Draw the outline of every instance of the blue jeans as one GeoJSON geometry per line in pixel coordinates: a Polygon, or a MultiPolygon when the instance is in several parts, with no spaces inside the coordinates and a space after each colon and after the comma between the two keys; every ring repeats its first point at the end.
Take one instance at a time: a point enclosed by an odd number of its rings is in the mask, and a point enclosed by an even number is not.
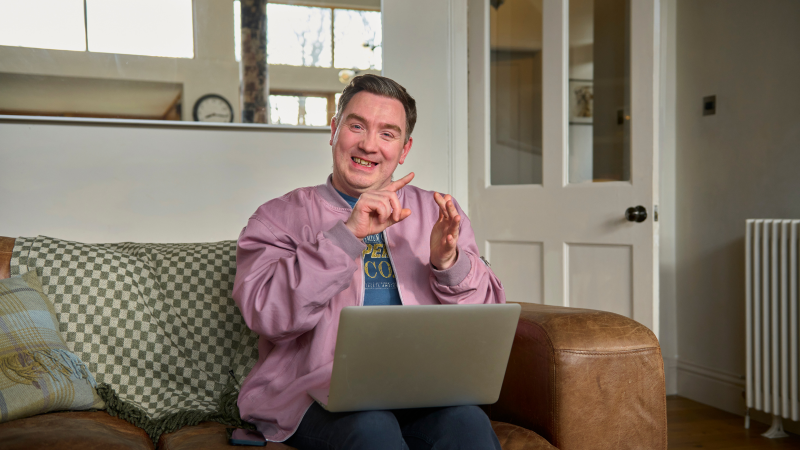
{"type": "Polygon", "coordinates": [[[467,406],[339,413],[330,413],[315,403],[307,411],[296,432],[285,443],[300,450],[431,450],[501,450],[498,440],[485,413],[478,406],[467,406]]]}

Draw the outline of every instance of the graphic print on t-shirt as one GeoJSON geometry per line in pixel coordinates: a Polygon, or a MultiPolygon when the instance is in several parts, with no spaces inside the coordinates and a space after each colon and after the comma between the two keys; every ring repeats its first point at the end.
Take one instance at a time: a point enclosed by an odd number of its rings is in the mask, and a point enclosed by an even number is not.
{"type": "Polygon", "coordinates": [[[363,241],[367,246],[362,255],[362,268],[364,272],[365,290],[365,305],[397,305],[401,304],[394,271],[385,244],[382,234],[375,234],[364,237],[363,241]]]}
{"type": "Polygon", "coordinates": [[[381,234],[376,234],[365,237],[363,241],[367,246],[363,253],[365,280],[366,282],[365,289],[381,289],[396,288],[396,282],[390,261],[381,234]]]}
{"type": "MultiPolygon", "coordinates": [[[[364,278],[364,305],[402,305],[394,271],[382,233],[366,236],[362,241],[368,246],[362,253],[362,267],[364,278]]],[[[350,206],[354,207],[358,199],[337,191],[340,195],[350,206]]]]}

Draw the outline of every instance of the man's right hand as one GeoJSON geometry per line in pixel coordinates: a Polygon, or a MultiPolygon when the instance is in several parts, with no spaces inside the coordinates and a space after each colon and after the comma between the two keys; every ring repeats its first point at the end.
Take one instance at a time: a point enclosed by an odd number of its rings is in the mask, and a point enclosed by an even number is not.
{"type": "Polygon", "coordinates": [[[359,198],[349,218],[345,223],[346,227],[359,239],[381,232],[387,228],[405,219],[411,215],[411,209],[402,209],[396,192],[410,182],[415,177],[413,172],[398,180],[392,182],[383,189],[365,192],[359,198]]]}

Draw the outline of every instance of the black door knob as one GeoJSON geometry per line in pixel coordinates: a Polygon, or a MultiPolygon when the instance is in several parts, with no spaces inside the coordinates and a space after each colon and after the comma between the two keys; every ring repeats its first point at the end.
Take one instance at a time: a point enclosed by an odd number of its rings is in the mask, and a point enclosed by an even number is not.
{"type": "Polygon", "coordinates": [[[625,212],[625,217],[628,221],[640,223],[645,221],[647,217],[647,212],[645,207],[640,205],[635,207],[629,207],[625,212]]]}

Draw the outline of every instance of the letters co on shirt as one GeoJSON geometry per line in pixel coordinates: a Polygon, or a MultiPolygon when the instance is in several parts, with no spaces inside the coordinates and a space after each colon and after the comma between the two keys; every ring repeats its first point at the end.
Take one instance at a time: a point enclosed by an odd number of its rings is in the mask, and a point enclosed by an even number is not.
{"type": "Polygon", "coordinates": [[[396,284],[395,275],[381,234],[374,234],[364,238],[363,242],[368,246],[363,252],[363,267],[365,278],[365,289],[387,289],[396,288],[396,284]]]}

